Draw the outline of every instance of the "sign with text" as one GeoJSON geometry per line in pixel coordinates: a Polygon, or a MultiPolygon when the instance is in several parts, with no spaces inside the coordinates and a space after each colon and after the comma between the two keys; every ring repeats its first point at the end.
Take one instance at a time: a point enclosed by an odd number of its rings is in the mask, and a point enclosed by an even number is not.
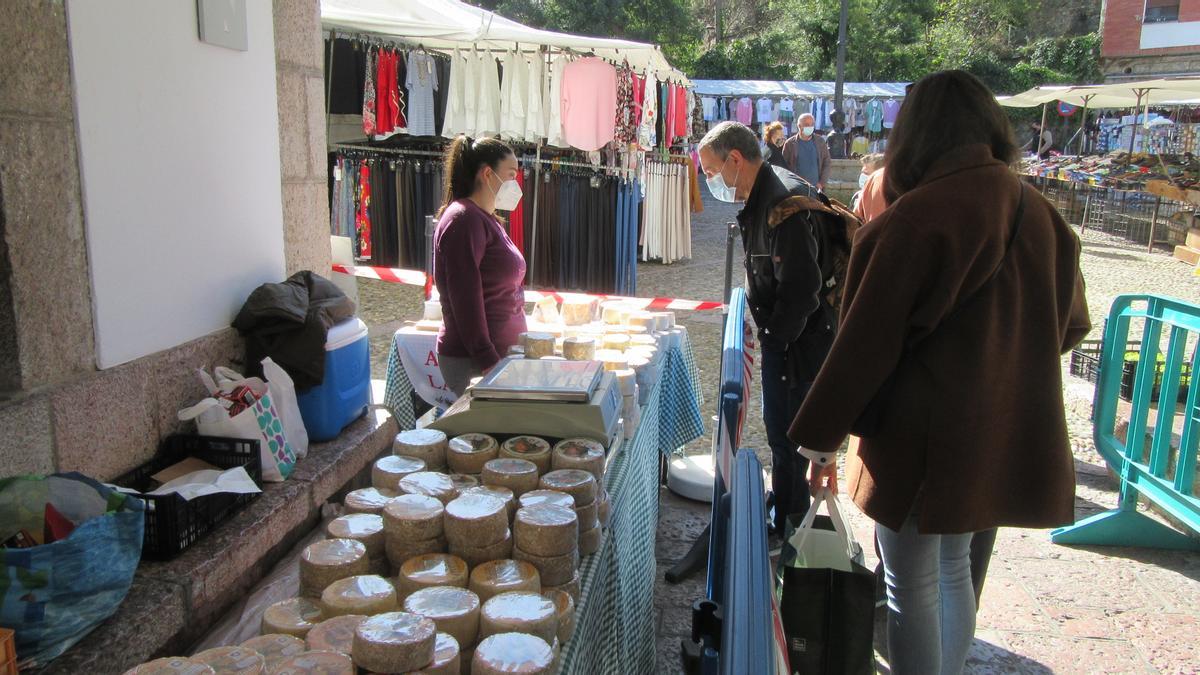
{"type": "Polygon", "coordinates": [[[437,333],[405,328],[397,332],[394,344],[406,373],[415,391],[423,400],[431,405],[444,409],[453,404],[457,397],[446,387],[440,371],[436,351],[437,333]]]}

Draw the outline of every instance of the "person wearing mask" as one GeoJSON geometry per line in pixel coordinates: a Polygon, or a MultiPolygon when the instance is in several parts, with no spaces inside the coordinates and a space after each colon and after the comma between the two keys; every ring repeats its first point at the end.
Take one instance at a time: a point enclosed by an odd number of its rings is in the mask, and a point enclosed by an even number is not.
{"type": "Polygon", "coordinates": [[[820,198],[812,186],[785,169],[763,162],[756,137],[749,128],[732,121],[717,124],[699,143],[698,154],[713,197],[725,202],[745,202],[737,217],[744,245],[747,303],[758,329],[761,357],[763,418],[772,455],[772,487],[774,495],[774,529],[778,536],[784,536],[787,515],[807,512],[810,498],[805,473],[807,463],[787,437],[787,426],[795,415],[833,339],[834,313],[823,296],[824,280],[818,244],[825,214],[796,207],[796,197],[820,198]]]}
{"type": "Polygon", "coordinates": [[[942,71],[920,80],[900,111],[886,159],[886,191],[891,207],[859,230],[851,256],[838,336],[788,435],[812,462],[811,486],[837,489],[836,451],[852,429],[864,437],[846,457],[851,499],[874,520],[886,575],[890,664],[894,674],[961,673],[974,634],[976,605],[968,557],[973,533],[1001,526],[1047,528],[1074,522],[1075,475],[1062,398],[1061,355],[1077,344],[1090,329],[1077,237],[1053,206],[1009,168],[1018,153],[1007,118],[984,83],[964,71],[942,71]]]}
{"type": "MultiPolygon", "coordinates": [[[[872,153],[864,156],[861,160],[862,166],[858,180],[859,190],[852,198],[852,210],[861,222],[867,222],[868,218],[864,217],[864,211],[860,210],[860,206],[868,183],[871,176],[882,167],[883,159],[883,154],[872,153]]],[[[882,211],[882,207],[878,210],[882,211]]]]}
{"type": "Polygon", "coordinates": [[[440,296],[444,321],[437,343],[438,362],[446,387],[460,397],[473,377],[488,373],[526,330],[523,289],[526,265],[522,255],[509,237],[494,211],[512,211],[521,199],[521,189],[515,179],[519,164],[511,147],[496,138],[474,139],[461,135],[453,140],[444,159],[445,193],[434,235],[434,281],[440,296]]]}
{"type": "Polygon", "coordinates": [[[767,163],[771,165],[786,169],[788,168],[783,156],[784,134],[784,129],[782,123],[776,121],[768,124],[765,129],[764,134],[765,145],[764,154],[764,158],[767,163]]]}
{"type": "Polygon", "coordinates": [[[815,119],[810,113],[805,113],[798,119],[798,132],[784,143],[783,153],[786,163],[791,172],[805,180],[819,191],[823,191],[831,171],[831,156],[826,142],[822,137],[815,135],[815,119]]]}

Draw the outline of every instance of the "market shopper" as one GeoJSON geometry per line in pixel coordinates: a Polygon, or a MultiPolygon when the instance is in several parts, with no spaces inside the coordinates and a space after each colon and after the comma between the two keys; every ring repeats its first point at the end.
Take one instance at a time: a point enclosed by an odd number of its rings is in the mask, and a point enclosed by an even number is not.
{"type": "Polygon", "coordinates": [[[768,124],[765,129],[764,134],[764,146],[765,144],[764,157],[765,161],[771,165],[786,169],[788,168],[783,155],[783,147],[785,139],[784,129],[781,122],[776,121],[768,124]]]}
{"type": "Polygon", "coordinates": [[[870,194],[871,203],[864,205],[863,199],[868,196],[867,188],[871,178],[874,174],[881,171],[883,164],[883,154],[873,153],[862,157],[861,161],[862,165],[859,178],[859,190],[852,199],[852,209],[861,222],[865,223],[886,208],[882,194],[882,175],[870,194]]]}
{"type": "Polygon", "coordinates": [[[747,302],[758,329],[761,357],[764,423],[772,453],[772,487],[774,494],[775,532],[783,537],[787,515],[807,512],[810,496],[805,474],[808,462],[796,452],[796,446],[787,439],[787,430],[824,358],[833,339],[834,313],[822,293],[824,282],[818,242],[826,239],[831,228],[823,228],[824,213],[795,209],[790,197],[819,197],[813,187],[789,171],[763,162],[755,134],[748,128],[736,122],[723,122],[715,126],[699,143],[699,157],[713,197],[726,202],[745,202],[738,216],[745,254],[747,302]]]}
{"type": "Polygon", "coordinates": [[[519,334],[526,330],[523,289],[526,266],[524,258],[509,237],[494,211],[512,211],[522,198],[521,189],[515,179],[519,164],[511,147],[496,138],[473,139],[461,135],[453,140],[444,158],[445,194],[434,236],[434,280],[440,296],[444,323],[437,342],[438,363],[447,388],[461,396],[471,378],[488,372],[517,341],[519,334]]]}
{"type": "Polygon", "coordinates": [[[1075,480],[1062,397],[1060,355],[1078,343],[1090,328],[1079,261],[1080,241],[1055,209],[1008,168],[1018,152],[1007,119],[984,84],[963,71],[947,71],[927,76],[914,87],[893,130],[885,171],[890,208],[859,231],[852,254],[838,337],[788,434],[812,462],[811,481],[837,489],[835,452],[852,429],[866,435],[847,458],[847,477],[853,501],[875,520],[887,581],[889,661],[895,674],[961,673],[974,630],[975,604],[968,557],[972,534],[1000,526],[1049,527],[1073,522],[1075,480]]]}
{"type": "Polygon", "coordinates": [[[832,164],[828,146],[824,138],[815,134],[815,119],[811,113],[804,113],[798,120],[798,132],[784,143],[783,152],[787,168],[796,175],[802,178],[819,191],[823,191],[830,175],[832,164]]]}

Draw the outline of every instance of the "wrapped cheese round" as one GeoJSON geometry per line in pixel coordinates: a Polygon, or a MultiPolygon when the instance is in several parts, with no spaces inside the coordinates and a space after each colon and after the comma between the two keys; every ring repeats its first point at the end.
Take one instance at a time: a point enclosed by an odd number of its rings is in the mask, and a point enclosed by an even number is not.
{"type": "Polygon", "coordinates": [[[214,670],[205,664],[181,657],[168,657],[154,660],[140,665],[128,671],[123,675],[214,675],[214,670]]]}
{"type": "Polygon", "coordinates": [[[470,590],[456,587],[434,587],[420,590],[412,594],[405,600],[404,607],[405,611],[427,618],[434,622],[438,631],[449,634],[455,638],[459,644],[475,644],[479,630],[481,602],[478,596],[470,590]]]}
{"type": "Polygon", "coordinates": [[[478,595],[481,601],[485,602],[495,596],[507,592],[539,592],[541,588],[540,577],[536,568],[528,562],[506,559],[487,562],[477,566],[470,573],[470,589],[478,595]]]}
{"type": "Polygon", "coordinates": [[[614,372],[618,389],[623,397],[633,396],[636,384],[637,372],[628,368],[623,368],[614,372]]]}
{"type": "Polygon", "coordinates": [[[554,591],[561,590],[569,594],[576,603],[578,603],[581,595],[581,580],[577,571],[573,576],[571,580],[563,584],[557,585],[543,585],[542,593],[551,593],[554,591]]]}
{"type": "Polygon", "coordinates": [[[555,490],[569,494],[574,498],[576,507],[592,503],[595,498],[597,490],[597,482],[594,476],[589,472],[575,469],[554,470],[541,477],[540,484],[541,489],[555,490]]]}
{"type": "Polygon", "coordinates": [[[574,510],[555,505],[543,504],[519,509],[514,520],[514,546],[521,550],[539,556],[550,557],[567,555],[578,549],[579,539],[578,521],[574,510]]]}
{"type": "Polygon", "coordinates": [[[623,352],[629,346],[630,340],[628,335],[620,333],[606,334],[602,344],[604,350],[613,350],[623,352]]]}
{"type": "Polygon", "coordinates": [[[583,438],[573,438],[561,441],[555,445],[553,451],[552,466],[554,470],[563,469],[578,469],[588,471],[599,481],[603,479],[605,468],[605,450],[602,444],[594,440],[583,438]]]}
{"type": "Polygon", "coordinates": [[[494,544],[482,547],[449,545],[449,549],[451,553],[460,557],[472,568],[476,566],[490,561],[511,558],[513,549],[513,540],[510,532],[506,527],[504,539],[494,544]]]}
{"type": "Polygon", "coordinates": [[[557,590],[542,593],[555,604],[558,627],[556,635],[560,643],[566,643],[573,634],[575,627],[575,605],[574,600],[570,594],[562,590],[557,590]]]}
{"type": "Polygon", "coordinates": [[[539,474],[551,471],[551,447],[549,443],[540,438],[532,436],[516,436],[505,441],[500,452],[500,457],[520,459],[532,462],[537,468],[539,474]]]}
{"type": "Polygon", "coordinates": [[[445,535],[448,542],[455,547],[481,547],[494,544],[503,540],[508,530],[507,508],[504,502],[493,496],[475,493],[461,496],[447,504],[444,519],[445,535]]]}
{"type": "Polygon", "coordinates": [[[406,494],[398,497],[388,504],[383,511],[383,522],[386,540],[412,541],[434,539],[443,536],[443,522],[444,506],[441,501],[429,496],[417,494],[406,494]]]}
{"type": "Polygon", "coordinates": [[[481,485],[462,491],[461,496],[467,494],[481,494],[491,496],[500,499],[505,503],[510,523],[515,513],[517,506],[517,500],[512,490],[506,487],[500,486],[495,486],[481,485]]]}
{"type": "Polygon", "coordinates": [[[537,465],[530,461],[524,459],[506,458],[497,458],[486,463],[482,474],[483,484],[491,486],[500,486],[509,488],[518,497],[526,492],[537,489],[539,480],[539,471],[537,465]]]}
{"type": "Polygon", "coordinates": [[[603,491],[597,499],[597,515],[601,527],[607,527],[609,522],[610,508],[610,503],[608,495],[606,491],[603,491]]]}
{"type": "Polygon", "coordinates": [[[363,544],[366,549],[368,558],[377,559],[384,556],[384,522],[382,516],[374,514],[362,513],[356,513],[338,517],[329,522],[326,528],[326,534],[332,539],[347,539],[357,541],[363,544]]]}
{"type": "Polygon", "coordinates": [[[564,339],[563,348],[563,355],[567,360],[574,361],[587,361],[594,360],[596,349],[596,341],[590,338],[578,337],[573,337],[564,339]]]}
{"type": "Polygon", "coordinates": [[[320,605],[313,601],[306,598],[293,598],[274,603],[264,611],[261,627],[261,634],[283,634],[303,638],[322,619],[322,611],[320,605]]]}
{"type": "Polygon", "coordinates": [[[564,299],[561,308],[561,312],[564,324],[568,326],[577,326],[586,324],[591,322],[594,313],[593,300],[568,299],[564,299]]]}
{"type": "Polygon", "coordinates": [[[361,623],[356,630],[352,650],[353,662],[361,668],[381,673],[406,672],[426,667],[433,661],[436,636],[435,624],[426,618],[405,612],[392,612],[371,617],[361,623]]]}
{"type": "Polygon", "coordinates": [[[520,509],[533,506],[540,504],[550,504],[560,506],[567,508],[575,508],[575,500],[571,495],[557,490],[538,489],[524,494],[518,501],[520,509]]]}
{"type": "Polygon", "coordinates": [[[372,470],[372,483],[373,487],[399,492],[399,483],[401,479],[410,474],[427,470],[425,461],[414,457],[394,455],[390,455],[378,459],[374,464],[372,470]]]}
{"type": "Polygon", "coordinates": [[[211,668],[216,675],[263,675],[265,667],[265,660],[263,656],[254,650],[239,646],[228,646],[209,649],[193,655],[190,660],[207,665],[211,668]]]}
{"type": "Polygon", "coordinates": [[[393,445],[393,454],[411,457],[423,460],[426,465],[426,470],[433,471],[440,471],[446,467],[447,459],[447,437],[445,433],[438,430],[425,428],[402,431],[395,438],[393,445]]]}
{"type": "Polygon", "coordinates": [[[591,504],[580,507],[575,509],[576,515],[579,521],[579,527],[581,532],[598,527],[599,523],[598,513],[599,511],[599,500],[597,499],[591,504]]]}
{"type": "Polygon", "coordinates": [[[658,338],[651,334],[635,334],[630,336],[630,349],[636,349],[645,347],[649,347],[657,349],[659,342],[658,338]]]}
{"type": "Polygon", "coordinates": [[[569,582],[575,575],[579,565],[579,554],[577,548],[572,549],[569,554],[557,556],[540,556],[526,552],[519,548],[514,546],[512,553],[514,559],[528,562],[538,569],[544,591],[547,586],[555,586],[569,582]]]}
{"type": "Polygon", "coordinates": [[[468,564],[457,556],[446,554],[428,554],[409,559],[400,567],[396,585],[400,594],[405,599],[413,593],[428,588],[449,586],[466,588],[468,579],[468,564]]]}
{"type": "Polygon", "coordinates": [[[346,615],[365,615],[369,616],[394,611],[399,607],[395,588],[384,577],[373,575],[361,575],[339,580],[327,587],[322,594],[321,601],[324,616],[331,617],[346,615]]]}
{"type": "Polygon", "coordinates": [[[623,318],[629,314],[630,307],[622,302],[616,301],[609,301],[602,304],[602,313],[601,317],[604,324],[615,325],[623,323],[623,318]]]}
{"type": "Polygon", "coordinates": [[[587,530],[584,530],[579,533],[579,552],[581,556],[594,554],[599,550],[602,539],[602,528],[598,527],[594,527],[587,530]]]}
{"type": "Polygon", "coordinates": [[[626,369],[627,361],[623,353],[615,350],[599,349],[596,353],[595,360],[600,361],[606,371],[614,371],[626,369]]]}
{"type": "Polygon", "coordinates": [[[495,438],[485,434],[470,433],[457,436],[449,442],[447,450],[447,459],[449,467],[453,472],[477,475],[481,473],[484,464],[498,456],[499,448],[495,438]]]}
{"type": "Polygon", "coordinates": [[[461,661],[461,648],[458,641],[448,633],[438,632],[436,636],[434,658],[432,663],[418,671],[412,671],[407,675],[460,675],[463,667],[461,661]]]}
{"type": "Polygon", "coordinates": [[[541,332],[531,332],[525,334],[524,346],[525,352],[525,357],[529,359],[536,359],[554,355],[555,339],[553,334],[541,332]]]}
{"type": "Polygon", "coordinates": [[[388,489],[370,487],[352,491],[346,495],[344,502],[345,512],[350,513],[366,513],[379,514],[390,500],[398,496],[398,492],[388,489]]]}
{"type": "Polygon", "coordinates": [[[306,638],[306,643],[309,650],[338,652],[349,656],[352,651],[354,636],[358,626],[369,617],[363,615],[344,615],[324,620],[312,629],[306,638]]]}
{"type": "Polygon", "coordinates": [[[675,327],[675,317],[674,312],[655,312],[653,313],[655,320],[655,331],[668,331],[675,327]]]}
{"type": "Polygon", "coordinates": [[[446,504],[458,495],[451,477],[441,472],[414,472],[401,480],[399,486],[402,493],[410,495],[414,494],[433,497],[446,504]]]}
{"type": "Polygon", "coordinates": [[[466,474],[449,474],[456,496],[460,494],[465,490],[480,486],[481,482],[480,477],[466,474]]]}
{"type": "Polygon", "coordinates": [[[369,561],[366,548],[361,542],[347,539],[329,539],[311,544],[302,552],[300,560],[300,580],[301,594],[310,597],[319,597],[326,587],[336,581],[347,577],[367,574],[369,570],[369,561]]]}
{"type": "Polygon", "coordinates": [[[550,643],[556,638],[558,624],[557,611],[553,602],[541,594],[532,592],[509,592],[497,595],[485,602],[480,615],[479,636],[483,638],[500,633],[515,632],[535,635],[550,643]]]}
{"type": "Polygon", "coordinates": [[[265,665],[265,672],[270,673],[284,660],[290,657],[304,652],[307,648],[305,640],[290,635],[280,634],[269,634],[252,638],[242,643],[243,648],[250,649],[262,655],[265,665]]]}
{"type": "Polygon", "coordinates": [[[407,540],[389,537],[385,542],[387,558],[395,568],[400,568],[406,562],[415,557],[429,554],[444,553],[447,549],[447,543],[444,537],[427,540],[407,540]]]}
{"type": "Polygon", "coordinates": [[[631,326],[640,327],[649,330],[654,328],[656,324],[656,319],[652,313],[645,311],[634,311],[629,314],[627,323],[631,326]]]}
{"type": "Polygon", "coordinates": [[[523,633],[503,633],[490,636],[476,647],[472,660],[471,675],[548,675],[554,670],[554,656],[550,645],[539,637],[523,633]]]}
{"type": "Polygon", "coordinates": [[[328,651],[310,651],[289,658],[284,661],[273,671],[271,675],[356,675],[357,670],[351,658],[347,654],[328,651]]]}

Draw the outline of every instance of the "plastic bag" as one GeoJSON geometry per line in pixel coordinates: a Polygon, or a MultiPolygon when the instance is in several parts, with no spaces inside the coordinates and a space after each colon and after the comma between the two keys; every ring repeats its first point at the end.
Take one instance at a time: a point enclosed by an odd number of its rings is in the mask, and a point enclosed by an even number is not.
{"type": "Polygon", "coordinates": [[[17,650],[26,665],[42,665],[59,656],[115,612],[129,591],[142,552],[145,502],[117,491],[78,473],[0,479],[0,540],[5,540],[22,530],[40,537],[47,504],[75,524],[75,528],[65,539],[29,548],[0,548],[0,625],[15,629],[17,650]]]}

